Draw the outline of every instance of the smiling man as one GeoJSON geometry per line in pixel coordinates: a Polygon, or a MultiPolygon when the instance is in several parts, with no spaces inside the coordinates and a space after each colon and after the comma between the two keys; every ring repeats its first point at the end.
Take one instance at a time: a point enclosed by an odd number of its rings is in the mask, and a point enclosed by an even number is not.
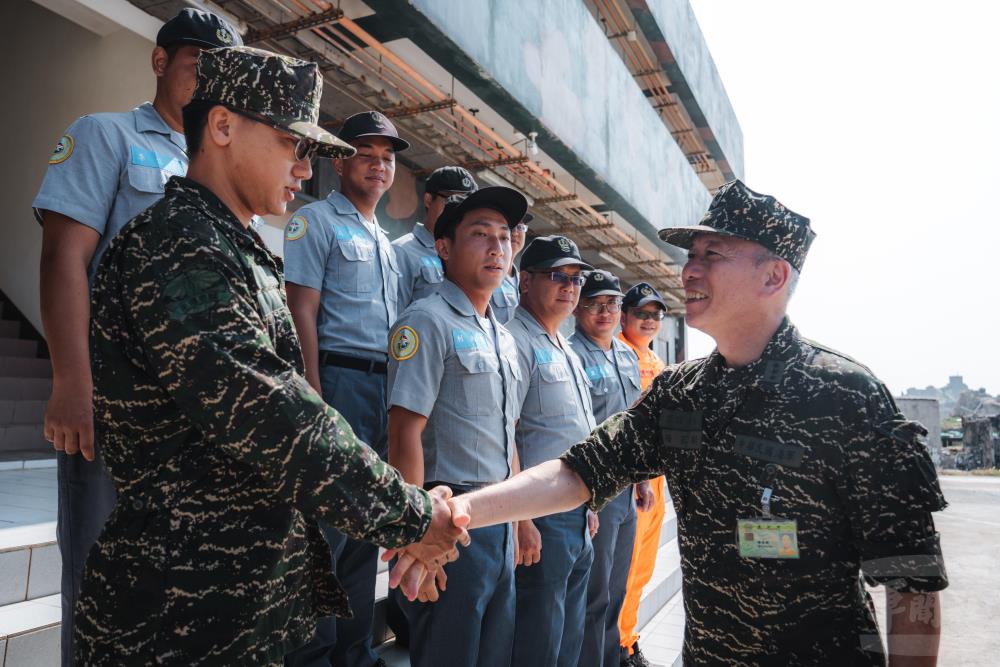
{"type": "Polygon", "coordinates": [[[343,158],[354,151],[317,125],[322,85],[318,65],[243,46],[202,52],[193,100],[184,110],[184,128],[191,160],[187,178],[172,177],[162,200],[128,223],[104,255],[94,281],[92,338],[96,433],[120,498],[87,562],[76,612],[76,659],[80,665],[197,665],[274,664],[311,636],[318,617],[349,614],[348,599],[329,567],[329,552],[315,524],[320,519],[359,539],[397,547],[423,540],[423,546],[409,549],[429,564],[444,555],[456,556],[444,489],[429,493],[408,484],[355,435],[344,419],[322,402],[303,377],[302,356],[285,302],[280,262],[249,227],[253,215],[281,215],[304,179],[311,177],[310,160],[316,155],[343,158]]]}
{"type": "MultiPolygon", "coordinates": [[[[889,610],[888,647],[892,665],[935,665],[941,621],[938,594],[948,583],[932,513],[946,507],[931,460],[919,436],[926,430],[900,415],[887,389],[867,368],[845,356],[801,337],[784,313],[814,236],[807,219],[736,181],[723,185],[698,226],[661,230],[661,239],[689,250],[682,276],[687,296],[688,323],[714,337],[718,348],[709,356],[665,369],[636,406],[605,421],[593,434],[553,461],[542,463],[501,484],[453,500],[457,522],[474,527],[567,510],[584,500],[599,509],[632,482],[665,473],[678,514],[686,622],[683,660],[685,665],[885,665],[886,659],[864,580],[886,585],[889,610]]],[[[420,568],[416,568],[404,585],[412,587],[420,568]]]]}
{"type": "MultiPolygon", "coordinates": [[[[397,318],[400,275],[394,250],[375,215],[377,204],[393,184],[396,154],[409,146],[389,120],[378,111],[365,111],[346,118],[338,136],[358,151],[354,157],[335,159],[334,166],[340,180],[340,190],[331,192],[326,199],[299,208],[286,227],[284,250],[289,305],[301,343],[307,379],[324,400],[346,418],[357,435],[385,459],[387,455],[386,377],[389,327],[397,318]]],[[[319,624],[315,641],[287,659],[290,667],[326,666],[330,661],[350,667],[371,667],[379,662],[371,645],[378,549],[368,542],[353,540],[329,526],[322,526],[330,546],[335,569],[352,599],[353,618],[319,624]]]]}
{"type": "MultiPolygon", "coordinates": [[[[443,484],[459,494],[507,479],[517,468],[514,432],[520,408],[518,389],[522,378],[513,337],[496,318],[490,304],[491,295],[503,279],[511,259],[511,228],[520,222],[528,205],[524,196],[509,187],[487,187],[467,196],[450,196],[434,228],[435,245],[447,273],[437,292],[412,304],[394,325],[390,344],[389,381],[389,460],[407,481],[428,489],[443,484]]],[[[400,600],[409,622],[410,656],[413,667],[434,667],[446,665],[509,667],[514,629],[514,542],[511,523],[477,529],[458,560],[444,570],[448,583],[439,593],[431,579],[417,601],[400,600]]]]}

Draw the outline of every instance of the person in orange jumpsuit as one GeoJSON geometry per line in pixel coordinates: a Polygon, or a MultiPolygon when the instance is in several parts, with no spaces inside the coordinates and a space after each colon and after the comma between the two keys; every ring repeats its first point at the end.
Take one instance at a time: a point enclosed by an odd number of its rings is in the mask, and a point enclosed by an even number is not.
{"type": "MultiPolygon", "coordinates": [[[[649,665],[639,649],[636,629],[638,612],[643,589],[652,577],[659,546],[659,538],[665,510],[665,478],[661,476],[649,481],[648,492],[642,484],[636,486],[637,508],[647,510],[638,512],[635,538],[625,598],[619,617],[619,627],[623,667],[645,667],[649,665]]],[[[659,332],[662,318],[666,315],[666,303],[655,289],[647,283],[638,283],[627,292],[622,304],[621,331],[618,337],[635,351],[639,359],[641,387],[644,392],[666,366],[649,345],[659,332]]]]}

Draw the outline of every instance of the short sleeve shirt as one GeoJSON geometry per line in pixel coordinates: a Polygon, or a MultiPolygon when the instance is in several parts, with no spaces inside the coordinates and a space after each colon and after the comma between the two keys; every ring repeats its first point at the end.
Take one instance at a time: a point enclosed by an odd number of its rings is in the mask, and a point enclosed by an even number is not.
{"type": "Polygon", "coordinates": [[[380,361],[386,360],[389,327],[397,318],[399,272],[394,251],[385,231],[375,222],[368,222],[351,202],[339,192],[332,192],[326,199],[299,208],[286,227],[284,246],[285,277],[287,281],[319,291],[321,295],[317,325],[320,350],[380,361]]]}
{"type": "Polygon", "coordinates": [[[508,326],[517,344],[518,358],[525,382],[521,384],[521,411],[516,436],[519,457],[522,468],[527,468],[558,457],[571,445],[586,437],[595,427],[589,384],[581,362],[566,338],[559,333],[554,337],[548,334],[528,311],[519,307],[508,326]]]}
{"type": "Polygon", "coordinates": [[[519,276],[515,273],[506,275],[501,285],[494,292],[491,298],[491,305],[498,321],[505,324],[512,319],[519,304],[519,276]]]}
{"type": "Polygon", "coordinates": [[[114,237],[128,221],[163,197],[165,182],[172,176],[186,174],[188,162],[184,135],[170,128],[149,102],[127,112],[94,114],[81,117],[70,126],[61,137],[51,157],[41,187],[32,204],[37,218],[41,221],[41,211],[47,210],[64,215],[96,231],[100,238],[88,270],[88,277],[92,279],[100,259],[114,237]]]}
{"type": "Polygon", "coordinates": [[[628,408],[638,399],[641,393],[641,386],[638,359],[633,350],[616,338],[612,338],[611,350],[606,351],[602,348],[578,328],[569,340],[584,365],[584,370],[591,384],[590,388],[595,420],[600,423],[610,416],[628,408]]]}
{"type": "Polygon", "coordinates": [[[822,664],[885,665],[877,628],[860,575],[902,592],[932,592],[948,586],[943,557],[931,513],[946,507],[926,447],[916,436],[922,429],[899,414],[889,392],[866,368],[843,355],[805,339],[785,319],[757,361],[741,368],[729,368],[719,353],[667,368],[634,407],[607,420],[591,436],[563,455],[591,491],[594,508],[614,498],[628,483],[665,474],[677,512],[687,617],[684,664],[822,664]],[[764,488],[771,488],[770,511],[773,518],[797,522],[798,559],[741,558],[736,522],[761,516],[764,488]]]}
{"type": "Polygon", "coordinates": [[[416,223],[412,232],[395,240],[392,244],[395,251],[400,273],[399,286],[399,309],[403,309],[411,303],[435,293],[440,286],[444,276],[442,263],[436,252],[433,235],[420,223],[416,223]]]}
{"type": "Polygon", "coordinates": [[[488,307],[486,317],[478,316],[467,296],[457,284],[445,279],[437,293],[411,304],[394,325],[391,337],[388,384],[389,406],[399,406],[428,418],[422,439],[426,480],[460,484],[484,484],[500,481],[509,477],[514,450],[515,425],[520,407],[517,399],[522,378],[513,337],[495,318],[488,307]]]}

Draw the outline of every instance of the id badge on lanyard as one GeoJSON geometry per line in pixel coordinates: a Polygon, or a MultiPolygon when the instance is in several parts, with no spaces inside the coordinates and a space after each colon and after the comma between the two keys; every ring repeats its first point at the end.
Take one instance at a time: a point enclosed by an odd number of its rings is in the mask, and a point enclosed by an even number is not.
{"type": "Polygon", "coordinates": [[[771,497],[773,492],[771,488],[767,487],[762,490],[761,502],[762,512],[760,517],[737,520],[737,538],[740,556],[746,558],[773,559],[799,559],[799,552],[796,520],[773,517],[770,508],[771,497]]]}

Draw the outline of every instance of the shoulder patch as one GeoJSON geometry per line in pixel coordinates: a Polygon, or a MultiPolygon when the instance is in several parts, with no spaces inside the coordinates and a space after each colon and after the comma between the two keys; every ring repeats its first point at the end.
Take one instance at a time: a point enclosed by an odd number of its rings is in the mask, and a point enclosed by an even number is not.
{"type": "Polygon", "coordinates": [[[210,270],[196,269],[181,274],[169,280],[164,286],[162,292],[166,300],[169,316],[175,320],[183,320],[192,315],[204,312],[217,307],[229,304],[233,297],[226,279],[220,274],[210,270]]]}
{"type": "Polygon", "coordinates": [[[390,341],[390,352],[393,358],[398,361],[404,361],[409,359],[414,356],[418,349],[419,345],[419,337],[415,330],[407,326],[403,326],[396,330],[393,334],[390,341]]]}
{"type": "Polygon", "coordinates": [[[75,141],[71,135],[65,134],[58,141],[49,159],[49,165],[62,163],[70,157],[73,152],[75,145],[75,141]]]}
{"type": "Polygon", "coordinates": [[[292,241],[300,239],[306,234],[308,227],[308,221],[303,215],[294,215],[289,221],[285,228],[285,240],[292,241]]]}

